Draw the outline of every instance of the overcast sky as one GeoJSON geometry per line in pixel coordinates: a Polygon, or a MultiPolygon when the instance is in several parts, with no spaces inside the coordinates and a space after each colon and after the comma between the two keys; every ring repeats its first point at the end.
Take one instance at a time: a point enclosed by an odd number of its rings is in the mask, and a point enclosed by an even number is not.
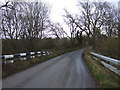
{"type": "MultiPolygon", "coordinates": [[[[62,15],[64,15],[64,8],[65,8],[72,13],[77,13],[78,11],[78,7],[76,6],[78,2],[79,1],[84,1],[86,0],[41,0],[48,3],[49,3],[50,6],[52,6],[51,11],[51,13],[50,18],[55,22],[62,22],[63,21],[62,17],[63,19],[62,15]]],[[[120,0],[89,0],[92,1],[107,1],[111,2],[115,4],[118,4],[116,3],[120,0]]]]}
{"type": "MultiPolygon", "coordinates": [[[[63,15],[65,14],[64,9],[66,9],[70,12],[74,14],[74,13],[78,13],[78,11],[79,11],[77,6],[75,5],[77,5],[79,1],[86,1],[84,0],[41,0],[48,3],[50,3],[48,4],[53,7],[51,9],[50,19],[54,22],[61,22],[59,23],[63,26],[64,30],[69,34],[67,35],[70,35],[70,31],[66,24],[65,25],[64,20],[63,17],[64,19],[63,15]]],[[[89,0],[92,1],[107,1],[112,3],[116,5],[117,6],[119,0],[89,0]]]]}
{"type": "MultiPolygon", "coordinates": [[[[87,1],[85,0],[41,0],[41,1],[45,2],[46,3],[50,6],[51,11],[50,15],[50,19],[54,22],[60,22],[61,24],[61,26],[62,24],[64,28],[67,32],[68,33],[69,33],[69,29],[67,27],[64,22],[62,14],[63,16],[65,14],[64,9],[66,9],[70,12],[73,13],[73,14],[78,12],[78,7],[76,6],[78,2],[79,1],[87,1]]],[[[116,5],[117,6],[119,1],[120,1],[120,0],[89,0],[90,1],[107,1],[112,3],[116,5]]],[[[5,0],[0,0],[0,4],[2,4],[6,1],[5,0]]],[[[37,0],[23,0],[24,1],[35,1],[37,0]]],[[[40,1],[40,0],[38,0],[36,1],[40,1]]],[[[10,0],[12,1],[14,0],[10,0]]],[[[17,1],[19,0],[15,0],[17,1]]],[[[6,0],[7,1],[9,0],[6,0]]]]}
{"type": "MultiPolygon", "coordinates": [[[[66,30],[69,35],[70,35],[69,30],[65,24],[63,18],[63,16],[61,16],[65,14],[64,9],[66,9],[70,12],[74,14],[74,13],[78,13],[78,11],[79,11],[77,6],[75,5],[77,5],[79,1],[87,1],[85,0],[41,0],[48,3],[49,3],[50,6],[52,6],[51,11],[50,17],[53,22],[60,22],[63,26],[65,30],[66,30]]],[[[110,2],[115,5],[117,6],[117,5],[120,0],[89,0],[92,1],[106,1],[110,2]]]]}

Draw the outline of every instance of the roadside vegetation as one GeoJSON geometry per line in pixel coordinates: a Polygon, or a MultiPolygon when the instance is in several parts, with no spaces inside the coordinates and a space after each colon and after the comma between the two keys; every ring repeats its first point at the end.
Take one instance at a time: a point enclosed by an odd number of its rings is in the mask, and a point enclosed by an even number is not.
{"type": "Polygon", "coordinates": [[[91,54],[90,56],[89,50],[85,50],[87,51],[84,51],[83,56],[84,59],[93,77],[98,85],[102,88],[120,88],[119,84],[120,86],[120,78],[119,80],[120,77],[105,67],[100,63],[100,60],[95,60],[91,54]]]}

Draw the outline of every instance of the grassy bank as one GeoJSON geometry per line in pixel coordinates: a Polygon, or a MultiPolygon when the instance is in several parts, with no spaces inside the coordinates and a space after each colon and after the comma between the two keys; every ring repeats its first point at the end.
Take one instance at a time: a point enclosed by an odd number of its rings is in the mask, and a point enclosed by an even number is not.
{"type": "Polygon", "coordinates": [[[52,54],[51,54],[47,56],[43,56],[39,58],[36,58],[28,60],[19,61],[14,63],[10,63],[2,66],[2,78],[8,77],[9,76],[13,74],[26,69],[31,67],[35,65],[43,62],[48,60],[52,58],[60,55],[65,53],[70,52],[81,48],[79,47],[75,47],[77,48],[73,48],[61,50],[52,50],[52,54]]]}
{"type": "Polygon", "coordinates": [[[94,57],[89,54],[89,51],[84,51],[83,58],[84,58],[89,69],[90,70],[93,77],[95,79],[97,84],[102,88],[119,88],[120,80],[119,79],[120,77],[115,74],[108,69],[103,66],[100,62],[99,60],[96,60],[93,58],[94,57]]]}

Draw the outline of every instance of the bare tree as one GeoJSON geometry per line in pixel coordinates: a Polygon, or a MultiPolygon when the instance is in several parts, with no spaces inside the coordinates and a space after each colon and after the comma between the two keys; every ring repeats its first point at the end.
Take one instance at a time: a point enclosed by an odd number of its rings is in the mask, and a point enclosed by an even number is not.
{"type": "Polygon", "coordinates": [[[115,35],[117,33],[116,22],[115,24],[116,20],[117,20],[115,14],[116,16],[116,11],[112,5],[110,3],[106,2],[82,2],[84,3],[79,2],[80,12],[82,14],[77,14],[74,16],[71,14],[66,10],[66,14],[65,16],[67,20],[66,21],[68,26],[69,24],[69,27],[72,27],[71,33],[71,37],[74,31],[75,32],[75,34],[78,29],[81,33],[84,32],[85,32],[88,37],[89,40],[88,41],[93,43],[95,48],[95,43],[97,39],[98,41],[99,36],[104,32],[106,32],[106,35],[109,36],[115,35]]]}
{"type": "Polygon", "coordinates": [[[60,24],[61,23],[52,23],[50,20],[49,23],[48,33],[52,33],[50,34],[53,35],[57,37],[58,39],[65,38],[65,37],[70,38],[63,28],[60,24]]]}
{"type": "Polygon", "coordinates": [[[68,27],[70,30],[70,34],[71,34],[70,38],[72,46],[73,46],[74,42],[75,42],[74,38],[76,37],[77,29],[78,27],[75,22],[76,20],[74,16],[65,9],[64,8],[65,13],[66,14],[62,16],[64,16],[64,21],[68,26],[68,27]]]}
{"type": "Polygon", "coordinates": [[[49,11],[47,6],[41,2],[34,2],[36,3],[31,2],[33,3],[28,3],[26,4],[24,14],[26,14],[22,17],[26,20],[24,21],[23,21],[25,25],[23,26],[26,26],[26,31],[27,29],[26,34],[27,32],[27,37],[29,38],[33,37],[31,38],[42,38],[42,34],[46,27],[46,23],[48,19],[48,17],[49,11]]]}
{"type": "Polygon", "coordinates": [[[5,38],[12,38],[10,39],[16,38],[14,39],[23,38],[42,38],[43,31],[45,30],[46,26],[46,21],[47,23],[49,13],[48,6],[42,2],[30,2],[32,3],[28,2],[7,2],[6,4],[1,7],[2,8],[4,9],[1,10],[2,14],[2,30],[4,34],[5,38]]]}

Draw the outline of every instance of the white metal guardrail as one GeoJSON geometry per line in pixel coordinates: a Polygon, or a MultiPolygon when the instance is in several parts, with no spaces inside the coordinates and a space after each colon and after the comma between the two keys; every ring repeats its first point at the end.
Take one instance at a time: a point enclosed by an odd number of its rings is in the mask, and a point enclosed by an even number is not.
{"type": "Polygon", "coordinates": [[[120,66],[120,60],[118,60],[104,56],[93,52],[91,52],[89,53],[99,58],[107,61],[120,66]]]}
{"type": "Polygon", "coordinates": [[[100,62],[107,68],[119,75],[120,75],[120,70],[119,70],[115,67],[113,67],[113,66],[102,61],[100,62]]]}
{"type": "Polygon", "coordinates": [[[4,55],[0,56],[0,59],[3,59],[3,61],[6,65],[7,62],[11,62],[12,63],[16,61],[19,61],[14,58],[19,58],[19,60],[26,60],[27,58],[25,57],[29,56],[31,58],[35,58],[36,56],[39,57],[48,55],[52,53],[53,52],[45,51],[38,51],[34,52],[21,53],[10,55],[4,55]]]}
{"type": "Polygon", "coordinates": [[[44,51],[39,51],[35,52],[32,52],[22,53],[10,55],[6,55],[0,56],[0,58],[5,59],[13,58],[17,57],[21,57],[29,55],[33,55],[38,54],[47,55],[51,53],[52,52],[44,51]]]}
{"type": "MultiPolygon", "coordinates": [[[[104,56],[93,52],[90,52],[90,54],[96,57],[104,60],[114,64],[120,66],[120,60],[118,60],[104,56]]],[[[120,70],[117,68],[111,65],[106,63],[103,61],[101,61],[101,64],[105,66],[105,67],[109,69],[115,73],[120,76],[120,70]]]]}

